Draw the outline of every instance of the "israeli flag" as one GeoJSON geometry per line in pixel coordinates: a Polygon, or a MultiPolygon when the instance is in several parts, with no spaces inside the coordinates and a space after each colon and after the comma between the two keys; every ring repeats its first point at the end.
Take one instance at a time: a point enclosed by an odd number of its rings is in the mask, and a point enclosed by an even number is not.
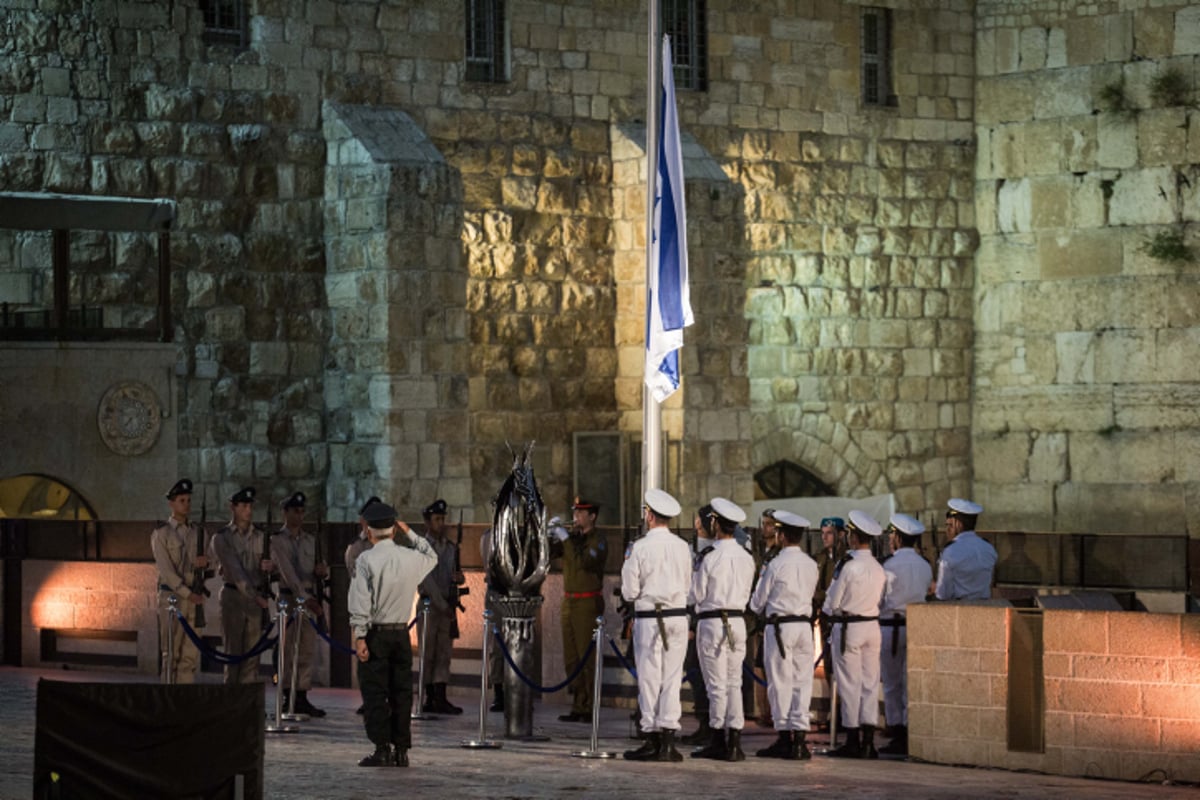
{"type": "Polygon", "coordinates": [[[683,344],[683,329],[694,322],[689,300],[683,164],[669,37],[664,35],[662,51],[663,98],[660,117],[661,127],[657,157],[657,176],[647,280],[647,316],[645,382],[656,402],[661,403],[677,390],[680,382],[679,351],[683,344]]]}

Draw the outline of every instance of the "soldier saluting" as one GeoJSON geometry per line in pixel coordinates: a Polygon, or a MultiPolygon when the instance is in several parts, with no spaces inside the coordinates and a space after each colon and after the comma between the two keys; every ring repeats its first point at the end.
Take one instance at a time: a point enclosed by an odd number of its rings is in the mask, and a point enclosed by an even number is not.
{"type": "Polygon", "coordinates": [[[169,597],[176,596],[178,612],[191,626],[196,627],[197,608],[203,606],[203,573],[197,586],[195,571],[206,569],[208,561],[205,555],[198,555],[198,539],[204,532],[188,523],[193,485],[190,479],[184,478],[177,481],[165,494],[171,513],[167,521],[158,525],[151,534],[151,547],[157,570],[159,587],[158,595],[160,648],[164,680],[192,684],[199,664],[199,649],[185,634],[178,620],[168,612],[169,597]],[[172,643],[171,651],[167,651],[168,642],[172,643]]]}

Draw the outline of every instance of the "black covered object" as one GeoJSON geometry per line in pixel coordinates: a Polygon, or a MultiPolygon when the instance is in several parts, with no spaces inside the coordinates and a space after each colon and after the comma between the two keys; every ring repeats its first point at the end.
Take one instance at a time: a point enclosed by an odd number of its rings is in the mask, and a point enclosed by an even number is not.
{"type": "Polygon", "coordinates": [[[233,798],[240,783],[242,797],[253,800],[263,797],[264,697],[262,685],[181,685],[62,682],[42,679],[38,682],[34,770],[34,797],[67,800],[101,798],[233,798]]]}

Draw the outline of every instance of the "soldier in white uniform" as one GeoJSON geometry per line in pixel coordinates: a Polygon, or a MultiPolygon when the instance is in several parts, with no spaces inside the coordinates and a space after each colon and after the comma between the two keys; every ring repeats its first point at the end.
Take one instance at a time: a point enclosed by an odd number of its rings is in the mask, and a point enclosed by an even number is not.
{"type": "MultiPolygon", "coordinates": [[[[264,593],[264,571],[268,576],[272,569],[271,561],[262,559],[264,534],[252,525],[255,489],[246,486],[230,497],[231,521],[217,532],[209,542],[210,559],[216,563],[224,585],[219,595],[224,649],[229,655],[244,655],[258,642],[263,632],[263,611],[269,607],[269,590],[264,593]]],[[[225,684],[253,683],[258,681],[259,656],[254,656],[235,664],[226,664],[224,679],[225,684]]]]}
{"type": "Polygon", "coordinates": [[[986,600],[990,598],[994,569],[997,559],[997,554],[993,546],[975,533],[977,518],[984,508],[973,502],[953,497],[948,503],[946,518],[947,535],[950,540],[939,557],[936,596],[940,600],[986,600]]]}
{"type": "Polygon", "coordinates": [[[906,607],[913,603],[924,603],[932,580],[932,570],[929,564],[914,548],[926,528],[917,520],[905,514],[892,514],[888,531],[892,555],[885,559],[882,565],[886,574],[886,585],[880,610],[881,642],[881,677],[886,719],[892,739],[880,752],[897,755],[907,755],[906,607]]]}
{"type": "Polygon", "coordinates": [[[774,727],[779,732],[775,744],[756,752],[756,756],[801,760],[812,758],[805,739],[810,726],[809,713],[812,693],[814,650],[812,619],[812,600],[818,581],[817,563],[803,551],[803,547],[810,522],[796,513],[781,510],[773,512],[778,528],[777,539],[781,550],[765,567],[750,603],[751,611],[765,618],[764,643],[764,663],[768,685],[767,690],[774,727]]]}
{"type": "Polygon", "coordinates": [[[176,482],[165,495],[172,513],[167,521],[157,526],[151,535],[151,547],[157,570],[160,646],[164,679],[178,683],[194,683],[199,661],[199,649],[185,634],[178,620],[168,612],[170,596],[176,596],[178,613],[196,628],[196,608],[204,604],[204,594],[194,590],[196,571],[207,567],[207,556],[197,554],[197,537],[204,533],[188,523],[193,485],[190,479],[184,478],[176,482]],[[171,652],[167,650],[169,639],[172,645],[171,652]]]}
{"type": "Polygon", "coordinates": [[[682,511],[678,501],[661,489],[649,489],[644,496],[644,521],[648,532],[633,544],[622,568],[622,597],[634,606],[633,635],[637,673],[641,727],[645,732],[645,741],[639,749],[625,752],[624,758],[637,761],[682,761],[682,755],[675,749],[674,740],[680,725],[681,708],[680,693],[688,631],[687,602],[692,570],[691,551],[686,541],[673,533],[667,524],[682,511]]]}
{"type": "Polygon", "coordinates": [[[833,757],[878,758],[874,743],[874,732],[878,719],[878,706],[881,638],[878,616],[886,581],[886,574],[871,552],[872,541],[883,532],[878,522],[863,511],[851,511],[847,532],[849,557],[828,590],[824,610],[832,626],[831,646],[834,665],[834,675],[839,695],[841,720],[846,731],[846,739],[842,746],[830,752],[833,757]]]}
{"type": "Polygon", "coordinates": [[[694,606],[696,617],[696,649],[709,698],[711,739],[708,745],[692,753],[692,757],[734,761],[744,760],[740,739],[744,721],[742,674],[746,653],[747,637],[744,614],[753,586],[755,571],[754,558],[734,539],[736,525],[746,519],[745,512],[729,500],[718,497],[711,500],[713,512],[709,529],[716,543],[702,558],[694,573],[689,604],[694,606]]]}

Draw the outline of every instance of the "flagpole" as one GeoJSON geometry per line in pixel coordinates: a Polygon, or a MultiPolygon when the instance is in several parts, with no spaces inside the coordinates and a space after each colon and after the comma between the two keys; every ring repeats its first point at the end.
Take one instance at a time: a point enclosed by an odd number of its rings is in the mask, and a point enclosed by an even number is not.
{"type": "MultiPolygon", "coordinates": [[[[645,237],[646,292],[649,302],[650,270],[653,261],[652,253],[656,192],[659,126],[658,121],[662,80],[660,73],[659,0],[649,0],[646,138],[647,179],[645,237]]],[[[661,409],[643,378],[642,491],[662,486],[662,443],[661,409]]],[[[646,307],[648,316],[650,312],[648,301],[646,307]]]]}

